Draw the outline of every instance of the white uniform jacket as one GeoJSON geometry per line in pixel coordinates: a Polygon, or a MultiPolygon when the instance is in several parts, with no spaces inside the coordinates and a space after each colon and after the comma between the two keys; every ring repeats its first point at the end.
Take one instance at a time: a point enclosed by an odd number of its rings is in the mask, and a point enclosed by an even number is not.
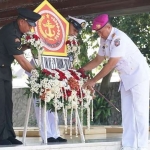
{"type": "Polygon", "coordinates": [[[110,34],[106,40],[102,39],[101,37],[100,42],[100,46],[98,54],[101,56],[104,56],[109,59],[109,58],[114,57],[121,57],[120,61],[118,62],[116,66],[116,70],[118,70],[119,74],[120,77],[123,83],[124,87],[126,91],[128,90],[139,83],[145,80],[149,80],[150,76],[150,70],[145,58],[139,50],[138,48],[128,36],[123,32],[118,29],[113,27],[110,34]]]}

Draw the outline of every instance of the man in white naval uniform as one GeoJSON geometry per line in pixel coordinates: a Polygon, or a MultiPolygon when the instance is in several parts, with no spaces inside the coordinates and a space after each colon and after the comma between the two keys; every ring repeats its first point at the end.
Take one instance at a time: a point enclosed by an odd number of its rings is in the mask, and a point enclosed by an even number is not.
{"type": "MultiPolygon", "coordinates": [[[[58,122],[58,117],[59,116],[55,117],[55,113],[50,111],[47,111],[46,113],[47,129],[47,142],[67,142],[67,140],[62,138],[61,136],[60,138],[60,133],[58,128],[56,128],[55,121],[56,118],[57,120],[57,124],[58,122]]],[[[88,25],[86,21],[82,19],[79,19],[71,16],[67,16],[69,17],[69,36],[77,36],[80,31],[88,25]]],[[[34,105],[36,116],[37,122],[39,122],[39,107],[36,106],[36,100],[34,104],[34,105]]],[[[41,127],[40,134],[43,140],[44,140],[44,125],[42,120],[41,123],[41,127]]]]}
{"type": "Polygon", "coordinates": [[[96,57],[91,61],[83,67],[78,70],[81,71],[86,71],[91,70],[99,65],[103,60],[107,58],[108,62],[96,76],[85,83],[83,87],[93,87],[96,82],[108,74],[111,70],[115,68],[119,73],[121,80],[120,91],[121,89],[121,94],[122,124],[123,128],[122,143],[122,150],[148,150],[148,145],[149,123],[149,81],[150,73],[149,67],[146,60],[137,47],[129,37],[123,32],[113,27],[109,22],[109,18],[107,14],[103,14],[96,17],[93,21],[92,29],[96,31],[101,38],[100,41],[100,46],[99,51],[96,57]]]}

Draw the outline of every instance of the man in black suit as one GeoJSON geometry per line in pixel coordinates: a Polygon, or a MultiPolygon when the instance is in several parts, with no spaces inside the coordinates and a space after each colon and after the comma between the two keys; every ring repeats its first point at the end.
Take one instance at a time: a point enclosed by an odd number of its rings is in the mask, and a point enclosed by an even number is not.
{"type": "Polygon", "coordinates": [[[0,29],[0,145],[22,144],[22,142],[16,139],[16,137],[15,133],[13,129],[12,116],[13,111],[12,94],[12,76],[11,65],[15,58],[16,59],[23,69],[29,72],[33,69],[33,67],[24,56],[23,52],[22,50],[27,48],[27,46],[22,46],[21,43],[21,38],[23,34],[30,31],[32,27],[36,26],[35,22],[41,17],[40,15],[30,10],[24,8],[20,8],[19,10],[18,8],[18,17],[15,21],[8,24],[4,26],[0,29]]]}

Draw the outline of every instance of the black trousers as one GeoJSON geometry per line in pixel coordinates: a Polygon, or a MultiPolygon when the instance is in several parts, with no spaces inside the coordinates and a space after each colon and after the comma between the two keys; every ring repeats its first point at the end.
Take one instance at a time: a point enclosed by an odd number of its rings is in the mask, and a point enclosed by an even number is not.
{"type": "Polygon", "coordinates": [[[12,93],[12,81],[11,81],[0,79],[0,140],[2,140],[6,139],[10,137],[15,137],[15,133],[13,129],[13,125],[12,118],[13,110],[12,93]]]}

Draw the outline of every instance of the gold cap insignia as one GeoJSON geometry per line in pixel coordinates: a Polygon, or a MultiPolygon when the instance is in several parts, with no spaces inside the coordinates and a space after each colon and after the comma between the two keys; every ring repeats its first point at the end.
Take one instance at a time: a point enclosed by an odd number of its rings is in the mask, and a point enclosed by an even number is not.
{"type": "Polygon", "coordinates": [[[20,40],[21,39],[17,38],[16,37],[15,42],[20,42],[20,40]]]}
{"type": "Polygon", "coordinates": [[[101,27],[100,23],[99,25],[98,23],[96,26],[97,29],[100,29],[101,27]]]}
{"type": "Polygon", "coordinates": [[[82,28],[85,28],[86,24],[85,22],[82,22],[81,25],[82,28]]]}

